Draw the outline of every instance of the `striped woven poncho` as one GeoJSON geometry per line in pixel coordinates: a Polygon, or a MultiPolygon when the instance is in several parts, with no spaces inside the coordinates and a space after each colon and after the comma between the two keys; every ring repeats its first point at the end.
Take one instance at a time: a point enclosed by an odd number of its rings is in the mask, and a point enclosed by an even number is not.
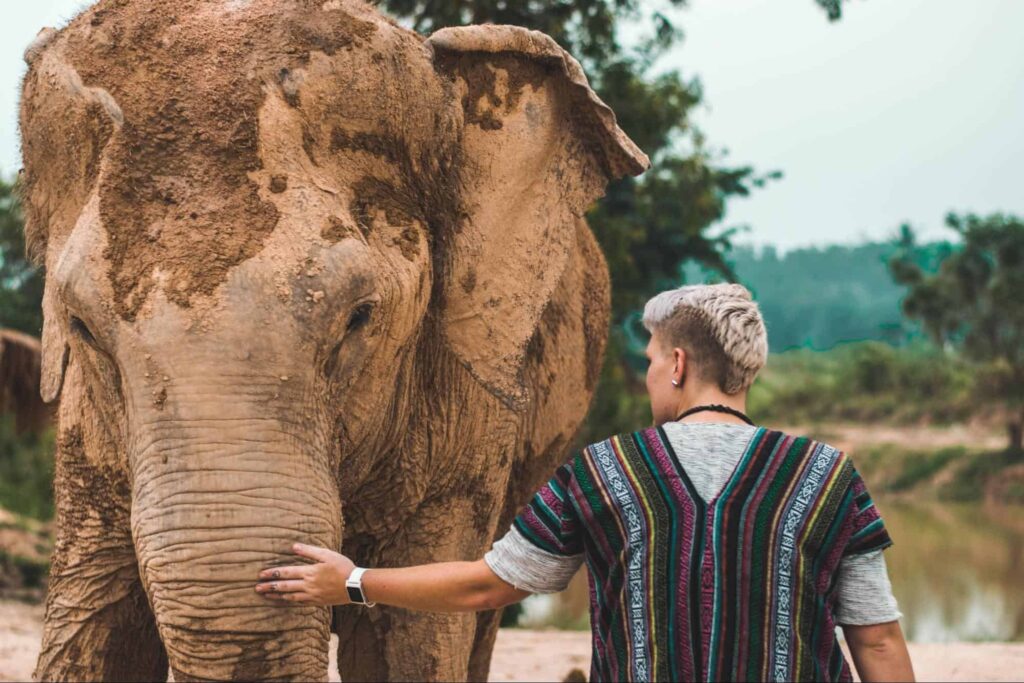
{"type": "Polygon", "coordinates": [[[851,680],[851,672],[834,633],[835,579],[841,557],[885,548],[892,542],[850,458],[828,445],[760,428],[719,495],[711,501],[702,500],[676,458],[665,432],[657,427],[592,444],[563,466],[514,521],[516,528],[539,549],[561,555],[585,554],[590,584],[593,651],[591,680],[851,680]]]}

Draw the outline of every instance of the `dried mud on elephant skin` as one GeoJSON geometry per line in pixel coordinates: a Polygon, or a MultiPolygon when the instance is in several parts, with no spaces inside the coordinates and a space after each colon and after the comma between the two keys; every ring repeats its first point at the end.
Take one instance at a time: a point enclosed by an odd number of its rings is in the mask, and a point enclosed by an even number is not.
{"type": "MultiPolygon", "coordinates": [[[[66,59],[85,83],[108,91],[124,114],[124,126],[109,140],[107,167],[100,189],[100,209],[108,234],[107,257],[119,315],[132,321],[156,284],[152,277],[157,266],[166,274],[166,298],[184,307],[213,292],[234,266],[258,253],[280,219],[276,206],[260,198],[260,188],[248,175],[261,168],[258,123],[266,76],[307,63],[313,51],[329,55],[362,44],[377,30],[376,25],[339,10],[311,11],[300,4],[273,14],[257,15],[229,27],[203,19],[203,0],[149,2],[136,8],[123,1],[107,3],[91,17],[92,30],[70,32],[62,49],[66,59]],[[254,46],[278,46],[270,51],[254,52],[254,46]],[[214,33],[232,30],[231,41],[214,33]],[[184,74],[202,73],[202,81],[184,74]]],[[[47,148],[28,143],[25,155],[51,154],[47,148]]],[[[24,103],[24,118],[32,119],[34,102],[30,96],[24,103]]],[[[275,177],[269,190],[282,191],[283,180],[275,177]]],[[[27,178],[27,191],[31,194],[34,178],[27,178]]]]}

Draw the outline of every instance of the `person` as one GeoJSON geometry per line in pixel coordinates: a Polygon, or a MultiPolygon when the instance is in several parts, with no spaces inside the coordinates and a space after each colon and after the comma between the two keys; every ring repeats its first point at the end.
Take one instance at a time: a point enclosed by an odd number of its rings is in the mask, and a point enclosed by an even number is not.
{"type": "Polygon", "coordinates": [[[261,571],[255,590],[270,600],[320,604],[379,603],[425,611],[475,611],[499,608],[534,594],[561,591],[583,563],[588,570],[592,635],[592,680],[851,680],[852,674],[835,629],[841,626],[861,680],[914,680],[882,551],[893,543],[851,458],[827,444],[754,425],[745,414],[747,393],[767,357],[767,335],[759,309],[746,288],[733,284],[686,286],[658,294],[646,304],[642,321],[649,332],[647,383],[655,426],[586,446],[554,474],[482,559],[399,568],[356,568],[349,558],[327,549],[297,544],[293,551],[314,563],[261,571]]]}

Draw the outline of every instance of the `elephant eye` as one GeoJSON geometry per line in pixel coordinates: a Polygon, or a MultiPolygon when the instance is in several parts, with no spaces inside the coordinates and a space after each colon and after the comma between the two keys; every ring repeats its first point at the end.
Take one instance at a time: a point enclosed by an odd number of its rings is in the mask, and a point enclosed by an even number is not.
{"type": "Polygon", "coordinates": [[[369,322],[373,308],[372,304],[365,303],[358,306],[352,313],[347,324],[347,332],[353,332],[363,327],[369,322]]]}
{"type": "MultiPolygon", "coordinates": [[[[346,332],[346,336],[364,327],[370,320],[373,308],[373,303],[364,303],[357,306],[352,312],[347,323],[346,332]]],[[[323,371],[327,377],[331,377],[334,373],[337,367],[344,343],[344,339],[334,346],[324,362],[323,371]]]]}
{"type": "Polygon", "coordinates": [[[98,347],[98,343],[94,335],[85,323],[78,316],[71,316],[70,323],[70,328],[72,332],[80,337],[84,341],[91,346],[98,347]]]}

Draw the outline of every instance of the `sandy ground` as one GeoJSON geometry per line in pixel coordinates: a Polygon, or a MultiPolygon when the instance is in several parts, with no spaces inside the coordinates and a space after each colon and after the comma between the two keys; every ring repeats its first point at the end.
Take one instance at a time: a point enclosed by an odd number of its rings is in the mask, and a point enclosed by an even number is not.
{"type": "Polygon", "coordinates": [[[792,434],[807,434],[821,439],[842,450],[854,453],[860,448],[882,445],[894,445],[911,449],[932,448],[936,449],[957,446],[969,446],[976,449],[1001,450],[1006,447],[1006,437],[1004,431],[984,425],[912,426],[904,425],[894,426],[852,423],[823,423],[819,425],[794,425],[770,426],[792,434]]]}
{"type": "MultiPolygon", "coordinates": [[[[588,672],[590,652],[589,634],[578,632],[503,629],[499,634],[492,662],[491,681],[562,681],[574,667],[588,672]]],[[[1024,644],[968,643],[914,644],[909,647],[919,681],[1024,681],[1024,644]]],[[[24,681],[30,678],[39,646],[42,628],[42,606],[0,601],[0,681],[24,681]]],[[[331,681],[339,680],[332,654],[331,681]]]]}

